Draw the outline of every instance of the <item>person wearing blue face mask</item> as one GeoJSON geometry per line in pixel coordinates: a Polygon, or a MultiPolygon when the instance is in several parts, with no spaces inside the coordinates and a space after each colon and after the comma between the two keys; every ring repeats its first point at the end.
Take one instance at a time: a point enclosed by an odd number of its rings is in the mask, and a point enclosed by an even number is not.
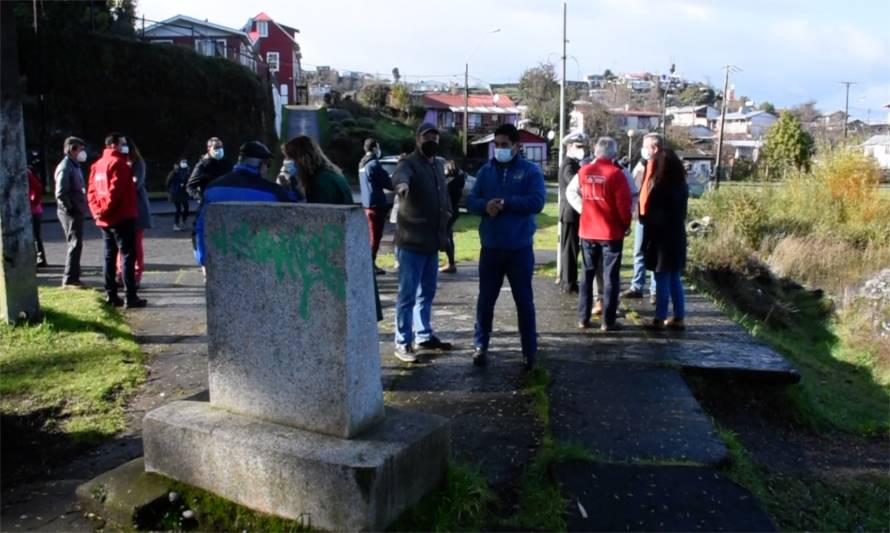
{"type": "Polygon", "coordinates": [[[527,160],[520,153],[520,133],[512,124],[503,124],[494,131],[494,158],[480,169],[474,186],[467,200],[467,211],[482,216],[479,231],[482,248],[479,261],[479,292],[477,301],[473,364],[485,367],[493,323],[494,308],[505,276],[509,281],[517,311],[525,371],[535,367],[537,351],[536,324],[532,282],[535,261],[533,249],[533,240],[536,229],[535,216],[543,210],[546,196],[543,174],[537,165],[527,160]]]}
{"type": "MultiPolygon", "coordinates": [[[[217,137],[211,137],[206,144],[206,152],[195,166],[187,182],[186,187],[187,192],[198,202],[197,211],[200,212],[204,202],[204,192],[210,182],[232,171],[232,164],[224,158],[224,149],[222,141],[217,137]]],[[[197,251],[196,232],[193,225],[191,237],[194,251],[197,251]]]]}

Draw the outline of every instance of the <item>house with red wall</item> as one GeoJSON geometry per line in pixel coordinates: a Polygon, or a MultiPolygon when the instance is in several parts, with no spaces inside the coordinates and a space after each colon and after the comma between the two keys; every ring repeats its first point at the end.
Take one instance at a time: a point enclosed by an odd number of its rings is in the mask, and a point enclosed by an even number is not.
{"type": "Polygon", "coordinates": [[[283,104],[303,104],[308,103],[308,87],[302,77],[300,47],[297,41],[299,30],[274,20],[266,12],[262,12],[248,20],[243,29],[251,41],[256,44],[261,59],[265,62],[276,81],[279,93],[283,104]]]}

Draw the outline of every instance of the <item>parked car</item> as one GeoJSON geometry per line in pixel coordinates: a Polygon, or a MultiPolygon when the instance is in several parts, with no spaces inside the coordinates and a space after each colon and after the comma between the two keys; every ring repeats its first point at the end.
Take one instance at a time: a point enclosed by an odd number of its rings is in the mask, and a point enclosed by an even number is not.
{"type": "MultiPolygon", "coordinates": [[[[384,156],[379,159],[380,163],[391,177],[394,173],[399,160],[399,156],[384,156]]],[[[457,206],[466,209],[466,200],[470,192],[475,184],[476,178],[468,174],[459,205],[457,206]]],[[[387,197],[391,202],[393,199],[393,193],[389,191],[387,193],[387,197]]]]}

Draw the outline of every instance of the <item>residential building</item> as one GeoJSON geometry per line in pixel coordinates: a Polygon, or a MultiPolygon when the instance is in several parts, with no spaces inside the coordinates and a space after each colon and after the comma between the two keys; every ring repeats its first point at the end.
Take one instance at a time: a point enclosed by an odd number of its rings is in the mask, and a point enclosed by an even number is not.
{"type": "MultiPolygon", "coordinates": [[[[743,107],[737,112],[727,112],[725,119],[725,135],[732,135],[745,136],[751,139],[761,139],[773,124],[779,119],[774,115],[765,111],[755,110],[747,107],[743,107]]],[[[709,126],[712,130],[719,131],[721,118],[718,114],[717,118],[709,119],[709,126]]]]}
{"type": "Polygon", "coordinates": [[[301,61],[302,57],[297,39],[299,32],[296,28],[275,21],[267,14],[262,12],[247,21],[243,29],[254,43],[258,43],[258,51],[261,58],[266,64],[274,77],[283,103],[291,105],[308,103],[308,86],[302,78],[301,61]]]}
{"type": "Polygon", "coordinates": [[[635,73],[626,73],[623,75],[623,79],[626,86],[636,92],[647,92],[655,88],[656,84],[652,79],[652,76],[647,72],[639,72],[635,73]]]}
{"type": "MultiPolygon", "coordinates": [[[[499,94],[470,94],[468,105],[468,127],[470,136],[488,133],[500,125],[506,123],[515,124],[519,121],[520,111],[508,96],[499,94]]],[[[440,93],[427,93],[422,95],[421,104],[426,110],[424,121],[432,123],[443,129],[462,129],[465,104],[465,95],[460,95],[440,93]]]]}
{"type": "Polygon", "coordinates": [[[874,135],[862,144],[865,155],[872,157],[876,160],[881,169],[885,171],[890,171],[890,135],[874,135]]]}
{"type": "Polygon", "coordinates": [[[625,132],[629,130],[633,130],[637,132],[647,132],[657,130],[660,126],[661,113],[649,110],[633,108],[626,106],[623,108],[614,108],[609,110],[609,114],[612,118],[613,123],[616,128],[625,132]]]}
{"type": "Polygon", "coordinates": [[[681,107],[673,106],[666,108],[666,115],[670,118],[668,123],[672,126],[688,127],[697,126],[707,127],[712,120],[719,119],[720,111],[714,107],[709,105],[700,105],[696,106],[685,106],[681,107]]]}
{"type": "Polygon", "coordinates": [[[764,142],[758,139],[730,139],[724,141],[724,147],[725,153],[730,154],[732,159],[744,159],[755,162],[759,160],[764,142]]]}
{"type": "Polygon", "coordinates": [[[686,151],[680,151],[676,153],[687,165],[687,180],[692,181],[707,182],[710,178],[714,166],[715,158],[714,154],[697,149],[686,151]]]}
{"type": "Polygon", "coordinates": [[[168,44],[185,46],[193,49],[200,54],[207,56],[224,58],[245,66],[257,73],[257,48],[244,31],[182,15],[177,15],[145,28],[141,36],[142,40],[150,43],[159,45],[168,44]]]}
{"type": "MultiPolygon", "coordinates": [[[[525,158],[539,166],[545,172],[548,160],[548,144],[547,139],[524,129],[519,130],[520,137],[519,141],[525,158]]],[[[494,134],[491,133],[472,142],[473,147],[487,146],[487,159],[491,160],[494,156],[495,145],[494,144],[494,134]]]]}

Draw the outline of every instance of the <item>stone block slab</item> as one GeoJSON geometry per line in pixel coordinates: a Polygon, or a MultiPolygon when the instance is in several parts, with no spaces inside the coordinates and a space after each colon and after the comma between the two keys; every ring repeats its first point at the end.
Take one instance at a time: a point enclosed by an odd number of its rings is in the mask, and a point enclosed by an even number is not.
{"type": "Polygon", "coordinates": [[[207,284],[207,318],[210,398],[212,404],[235,412],[338,437],[349,438],[376,424],[383,416],[383,399],[372,265],[366,218],[360,206],[345,206],[233,202],[210,205],[206,216],[207,284]]]}
{"type": "Polygon", "coordinates": [[[383,422],[353,439],[341,439],[232,413],[203,402],[173,402],[151,412],[144,419],[145,469],[204,489],[258,511],[301,521],[317,528],[332,530],[382,530],[443,480],[450,453],[450,423],[442,417],[390,408],[383,422]]]}
{"type": "Polygon", "coordinates": [[[154,511],[167,501],[169,481],[160,476],[146,472],[143,457],[139,457],[78,486],[75,492],[82,509],[125,528],[144,527],[153,523],[154,511]]]}

